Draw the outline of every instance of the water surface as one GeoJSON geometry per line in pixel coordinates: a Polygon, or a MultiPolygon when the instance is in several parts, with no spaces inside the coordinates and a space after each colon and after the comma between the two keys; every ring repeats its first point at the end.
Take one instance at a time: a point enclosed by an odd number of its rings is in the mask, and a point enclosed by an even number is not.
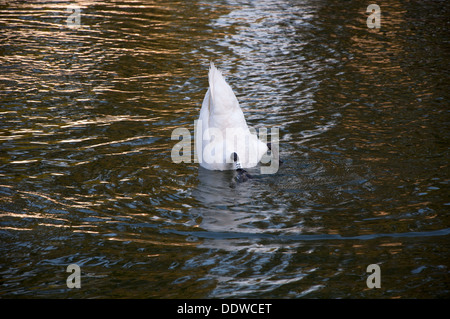
{"type": "Polygon", "coordinates": [[[0,2],[0,298],[449,298],[449,110],[448,106],[449,60],[449,4],[444,1],[383,1],[381,29],[367,28],[366,1],[81,1],[80,27],[71,29],[67,23],[69,1],[0,2]],[[275,175],[261,175],[254,168],[255,180],[232,186],[233,172],[207,172],[194,162],[176,164],[171,161],[172,129],[183,127],[193,131],[207,85],[208,61],[214,61],[234,89],[251,127],[279,127],[282,165],[275,175]],[[66,284],[68,264],[80,265],[82,289],[69,289],[66,284]],[[368,289],[366,267],[371,264],[381,265],[381,289],[368,289]]]}

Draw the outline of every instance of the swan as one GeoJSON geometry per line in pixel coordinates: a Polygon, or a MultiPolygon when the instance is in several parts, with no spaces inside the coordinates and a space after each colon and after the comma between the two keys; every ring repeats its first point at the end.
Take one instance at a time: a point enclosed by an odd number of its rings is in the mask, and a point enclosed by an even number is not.
{"type": "Polygon", "coordinates": [[[263,156],[268,150],[268,146],[255,135],[251,133],[244,116],[244,114],[232,89],[225,79],[221,72],[215,66],[211,61],[208,75],[209,87],[206,93],[202,104],[198,121],[196,123],[197,126],[195,138],[195,144],[199,164],[204,168],[211,170],[236,170],[238,173],[238,179],[244,181],[251,177],[244,169],[256,166],[263,156]]]}

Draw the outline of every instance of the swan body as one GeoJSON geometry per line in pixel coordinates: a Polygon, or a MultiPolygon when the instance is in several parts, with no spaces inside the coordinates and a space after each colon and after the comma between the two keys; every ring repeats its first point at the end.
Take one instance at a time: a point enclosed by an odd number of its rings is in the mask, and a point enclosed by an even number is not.
{"type": "Polygon", "coordinates": [[[231,170],[236,169],[236,165],[240,168],[250,168],[256,166],[268,149],[267,145],[259,139],[256,134],[252,134],[247,125],[245,118],[238,101],[232,89],[225,80],[221,72],[211,62],[208,76],[209,80],[209,87],[205,95],[200,112],[199,119],[196,124],[196,131],[195,140],[198,160],[201,166],[210,170],[231,170]],[[238,163],[237,165],[235,152],[238,157],[238,163]]]}

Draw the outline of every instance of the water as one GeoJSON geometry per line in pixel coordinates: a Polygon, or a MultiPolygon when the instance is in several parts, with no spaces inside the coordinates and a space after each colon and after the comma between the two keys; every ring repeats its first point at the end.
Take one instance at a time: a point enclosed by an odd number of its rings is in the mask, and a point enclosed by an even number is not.
{"type": "Polygon", "coordinates": [[[448,102],[449,64],[449,3],[444,1],[382,1],[380,30],[367,28],[367,2],[317,1],[81,1],[80,27],[68,27],[67,1],[35,1],[20,2],[0,1],[0,146],[0,298],[448,298],[450,289],[449,270],[449,113],[448,102]],[[236,93],[251,127],[279,127],[282,165],[275,175],[260,175],[245,184],[231,185],[233,172],[211,172],[199,168],[197,163],[173,163],[170,156],[173,145],[171,131],[185,126],[192,133],[207,86],[207,73],[210,59],[221,69],[236,93]],[[74,263],[81,267],[81,289],[68,289],[66,266],[74,263]],[[381,288],[368,289],[366,267],[371,264],[381,265],[381,288]]]}

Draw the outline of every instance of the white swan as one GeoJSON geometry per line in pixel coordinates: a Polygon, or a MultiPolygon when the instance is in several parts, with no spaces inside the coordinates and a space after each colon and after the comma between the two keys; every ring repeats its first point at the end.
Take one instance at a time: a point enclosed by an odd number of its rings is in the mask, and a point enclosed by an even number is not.
{"type": "Polygon", "coordinates": [[[204,98],[197,123],[195,140],[198,160],[201,166],[210,170],[228,170],[254,167],[268,150],[267,144],[258,139],[257,134],[252,134],[248,127],[243,113],[240,107],[237,99],[231,88],[226,82],[221,72],[211,62],[209,72],[209,87],[204,98]]]}

